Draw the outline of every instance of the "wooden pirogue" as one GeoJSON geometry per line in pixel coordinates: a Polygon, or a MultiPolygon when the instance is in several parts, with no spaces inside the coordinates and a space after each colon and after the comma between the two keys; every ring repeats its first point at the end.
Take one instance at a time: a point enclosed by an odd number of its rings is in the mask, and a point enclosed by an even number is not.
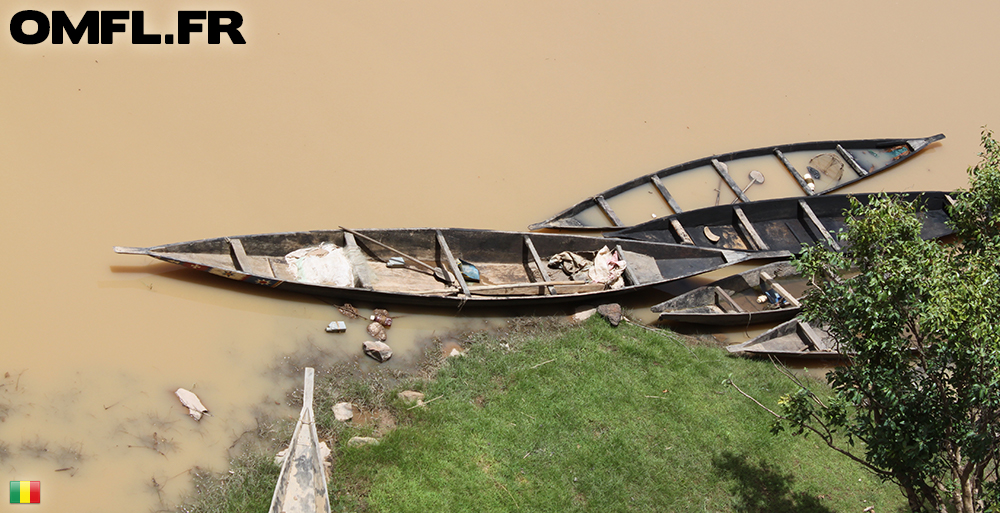
{"type": "MultiPolygon", "coordinates": [[[[546,220],[532,225],[528,229],[589,230],[617,230],[648,220],[651,215],[662,216],[723,204],[773,198],[776,194],[768,194],[768,186],[758,186],[748,189],[754,180],[741,187],[748,174],[761,173],[771,183],[779,179],[790,180],[801,189],[801,196],[815,196],[829,193],[890,168],[912,157],[932,143],[944,139],[943,133],[934,136],[914,139],[871,139],[809,142],[765,147],[706,157],[671,167],[625,182],[584,200],[546,220]]],[[[785,191],[787,186],[770,189],[785,191]]]]}
{"type": "Polygon", "coordinates": [[[313,407],[314,368],[307,367],[304,374],[303,405],[280,471],[268,513],[329,513],[331,509],[329,501],[327,482],[318,438],[313,407]]]}
{"type": "Polygon", "coordinates": [[[801,309],[800,300],[806,288],[806,281],[789,261],[772,263],[720,279],[707,285],[694,289],[651,307],[651,311],[660,313],[658,320],[722,326],[744,326],[756,323],[780,322],[793,318],[801,309]]]}
{"type": "MultiPolygon", "coordinates": [[[[706,248],[716,248],[746,251],[786,251],[797,254],[803,245],[822,243],[839,250],[836,233],[846,227],[846,210],[850,207],[849,195],[864,204],[870,203],[878,194],[865,194],[816,196],[804,198],[785,198],[711,207],[660,218],[626,229],[605,233],[606,237],[623,238],[654,242],[677,243],[706,248]]],[[[917,202],[922,209],[917,215],[923,224],[921,236],[926,239],[943,237],[952,233],[946,208],[953,202],[945,192],[911,192],[907,193],[884,193],[898,201],[917,202]]]]}
{"type": "Polygon", "coordinates": [[[727,346],[727,350],[731,353],[747,355],[762,355],[833,359],[843,358],[834,339],[825,330],[812,326],[807,322],[796,317],[769,330],[747,342],[727,346]]]}
{"type": "Polygon", "coordinates": [[[749,259],[789,256],[785,251],[755,253],[575,235],[494,231],[488,230],[415,228],[403,229],[326,230],[223,237],[144,248],[114,247],[117,253],[144,255],[182,266],[257,285],[342,299],[438,306],[572,303],[609,298],[720,268],[749,259]],[[603,258],[625,262],[620,282],[607,283],[572,270],[573,265],[595,264],[605,247],[603,258]],[[460,268],[472,264],[479,272],[479,283],[465,277],[460,268]]]}

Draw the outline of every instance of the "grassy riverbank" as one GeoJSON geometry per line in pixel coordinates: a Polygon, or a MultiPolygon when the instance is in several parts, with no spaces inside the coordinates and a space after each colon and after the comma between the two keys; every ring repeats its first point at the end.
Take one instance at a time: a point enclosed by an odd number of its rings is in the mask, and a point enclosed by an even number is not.
{"type": "MultiPolygon", "coordinates": [[[[905,504],[896,488],[873,479],[855,464],[825,448],[816,437],[771,436],[768,415],[723,382],[729,377],[768,406],[794,388],[767,363],[729,357],[720,348],[689,345],[674,335],[624,323],[615,329],[596,316],[576,328],[521,329],[498,335],[470,335],[466,356],[450,358],[430,375],[392,385],[381,379],[352,384],[337,377],[318,386],[316,409],[323,437],[333,440],[335,460],[329,488],[334,511],[798,511],[805,512],[848,511],[899,511],[905,504]],[[329,411],[334,401],[351,400],[365,409],[367,420],[361,426],[334,421],[329,411]],[[425,393],[428,405],[415,408],[394,396],[406,387],[425,393]],[[346,447],[349,437],[374,435],[382,439],[378,446],[346,447]]],[[[266,510],[278,469],[264,457],[235,466],[225,488],[203,486],[205,503],[188,511],[266,510]]]]}

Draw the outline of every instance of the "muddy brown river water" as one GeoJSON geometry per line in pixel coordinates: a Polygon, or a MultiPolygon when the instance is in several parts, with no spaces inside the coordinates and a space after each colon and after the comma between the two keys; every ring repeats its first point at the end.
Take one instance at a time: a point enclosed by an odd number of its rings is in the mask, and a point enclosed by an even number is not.
{"type": "MultiPolygon", "coordinates": [[[[636,176],[707,155],[797,141],[947,135],[946,139],[900,167],[852,186],[844,191],[949,190],[967,185],[966,168],[977,162],[980,128],[1000,121],[1000,68],[991,57],[1000,43],[998,2],[755,2],[501,2],[253,2],[201,3],[199,9],[234,9],[242,15],[245,45],[207,45],[205,34],[193,34],[191,44],[132,46],[127,22],[112,44],[17,44],[6,30],[0,37],[0,260],[4,274],[0,307],[0,479],[42,481],[42,501],[33,511],[126,512],[159,510],[175,504],[191,489],[190,468],[225,470],[229,445],[254,423],[254,408],[270,404],[282,415],[295,409],[275,405],[295,383],[272,369],[303,353],[374,366],[360,354],[363,325],[353,323],[345,335],[326,334],[327,322],[342,319],[330,305],[312,298],[255,288],[133,256],[112,254],[112,245],[147,246],[209,237],[337,227],[461,227],[523,230],[583,198],[636,176]],[[213,415],[193,422],[171,392],[180,386],[196,392],[213,415]]],[[[420,355],[428,340],[456,329],[501,324],[515,312],[467,313],[394,309],[402,314],[389,333],[396,356],[385,365],[406,368],[420,355]]],[[[170,33],[180,7],[170,4],[19,0],[0,7],[4,28],[18,10],[65,10],[75,22],[87,9],[145,10],[145,33],[170,33]]],[[[644,308],[706,277],[638,298],[632,306],[648,322],[644,308]]],[[[753,187],[759,194],[782,195],[774,180],[753,187]]],[[[734,342],[763,330],[721,334],[734,342]]]]}

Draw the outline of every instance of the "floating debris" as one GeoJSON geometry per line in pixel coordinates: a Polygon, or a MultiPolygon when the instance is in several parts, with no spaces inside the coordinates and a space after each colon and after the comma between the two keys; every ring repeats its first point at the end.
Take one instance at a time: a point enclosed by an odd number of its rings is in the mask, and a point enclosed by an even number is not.
{"type": "Polygon", "coordinates": [[[383,309],[374,309],[373,314],[370,318],[370,320],[377,322],[385,327],[391,327],[393,320],[389,315],[387,310],[383,309]]]}
{"type": "Polygon", "coordinates": [[[342,333],[346,331],[346,323],[342,321],[333,321],[325,328],[326,332],[333,333],[342,333]]]}
{"type": "Polygon", "coordinates": [[[358,311],[354,306],[349,303],[347,303],[342,306],[337,306],[337,308],[342,314],[350,319],[355,319],[362,318],[358,311]]]}
{"type": "Polygon", "coordinates": [[[381,363],[386,361],[392,357],[392,349],[386,343],[375,341],[366,341],[363,345],[363,349],[365,354],[370,357],[381,363]]]}
{"type": "Polygon", "coordinates": [[[189,414],[196,420],[201,420],[202,415],[209,414],[209,410],[203,405],[198,397],[194,393],[182,388],[175,390],[175,394],[183,405],[189,409],[189,414]]]}
{"type": "Polygon", "coordinates": [[[367,332],[379,341],[384,342],[387,338],[386,334],[385,329],[381,323],[377,322],[373,322],[367,326],[367,332]]]}

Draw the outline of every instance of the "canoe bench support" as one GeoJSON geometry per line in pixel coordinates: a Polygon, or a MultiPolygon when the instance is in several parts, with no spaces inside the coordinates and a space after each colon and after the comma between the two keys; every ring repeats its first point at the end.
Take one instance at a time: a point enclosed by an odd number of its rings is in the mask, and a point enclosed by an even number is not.
{"type": "Polygon", "coordinates": [[[728,171],[728,166],[716,159],[712,159],[711,162],[713,166],[722,179],[724,180],[736,195],[740,202],[747,202],[748,200],[742,190],[734,181],[728,171]]]}
{"type": "Polygon", "coordinates": [[[838,144],[836,148],[837,152],[847,161],[852,169],[861,177],[867,176],[869,173],[861,167],[850,153],[839,144],[838,144]]]}
{"type": "MultiPolygon", "coordinates": [[[[529,251],[543,281],[547,283],[551,281],[546,271],[541,259],[534,246],[533,243],[528,235],[524,235],[523,239],[526,246],[529,251]]],[[[549,295],[556,295],[555,287],[551,286],[546,286],[545,289],[549,295]]]]}
{"type": "Polygon", "coordinates": [[[840,251],[841,248],[834,238],[820,221],[811,208],[803,199],[798,201],[799,206],[807,218],[822,235],[829,245],[836,251],[840,251]]]}
{"type": "Polygon", "coordinates": [[[471,297],[470,290],[458,266],[457,262],[453,256],[447,243],[443,235],[440,230],[435,230],[437,241],[443,253],[448,264],[456,278],[461,288],[463,294],[467,297],[471,297]]]}
{"type": "Polygon", "coordinates": [[[757,250],[762,251],[766,251],[770,249],[760,236],[747,217],[741,207],[735,205],[734,209],[734,213],[738,220],[738,221],[749,235],[757,250]]]}
{"type": "Polygon", "coordinates": [[[784,298],[795,308],[799,308],[802,306],[794,296],[790,294],[766,272],[760,272],[760,280],[763,281],[784,298]]]}
{"type": "Polygon", "coordinates": [[[817,194],[814,190],[810,188],[804,178],[795,168],[785,156],[780,149],[775,149],[774,152],[775,156],[779,159],[784,166],[796,180],[800,186],[801,189],[809,196],[813,196],[817,194]]]}
{"type": "Polygon", "coordinates": [[[615,227],[623,227],[625,226],[606,200],[603,195],[598,195],[593,198],[593,200],[600,208],[603,212],[612,222],[615,227]]]}
{"type": "Polygon", "coordinates": [[[717,297],[717,302],[722,310],[726,312],[726,308],[722,306],[723,301],[737,313],[746,313],[746,311],[738,305],[735,301],[725,290],[718,286],[714,287],[717,297]]]}
{"type": "Polygon", "coordinates": [[[234,267],[239,271],[246,273],[270,278],[274,278],[275,276],[266,260],[254,261],[247,254],[241,240],[227,237],[226,239],[230,246],[234,267]]]}

